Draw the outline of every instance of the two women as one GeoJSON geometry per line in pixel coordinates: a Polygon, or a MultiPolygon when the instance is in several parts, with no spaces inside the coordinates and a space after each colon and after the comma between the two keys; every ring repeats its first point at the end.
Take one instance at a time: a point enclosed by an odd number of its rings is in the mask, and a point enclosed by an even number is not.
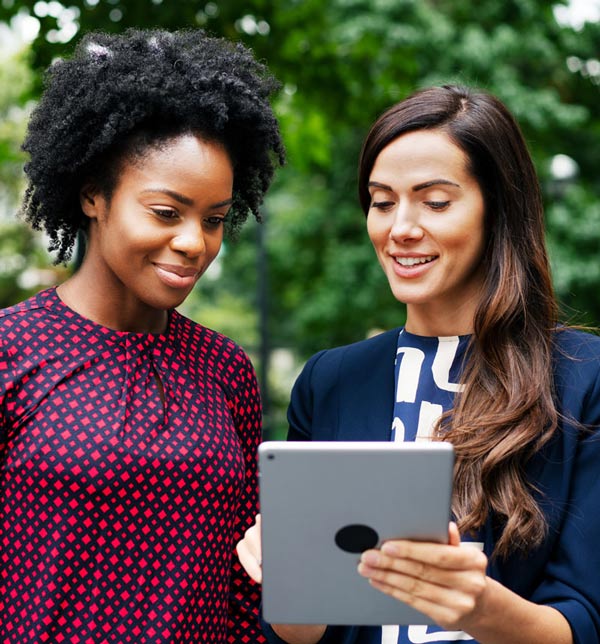
{"type": "Polygon", "coordinates": [[[261,404],[254,371],[245,353],[231,340],[184,317],[176,311],[220,251],[225,226],[237,226],[258,209],[284,151],[269,99],[277,83],[245,48],[197,32],[129,31],[122,35],[88,34],[79,44],[73,58],[56,62],[49,70],[46,89],[32,117],[24,146],[30,157],[26,167],[29,184],[23,209],[28,222],[47,233],[60,261],[69,259],[78,234],[86,239],[82,265],[66,282],[0,313],[0,640],[17,644],[48,642],[182,643],[263,641],[258,622],[259,591],[241,570],[233,548],[256,514],[256,448],[260,440],[261,404]]]}
{"type": "MultiPolygon", "coordinates": [[[[369,644],[475,641],[485,644],[592,644],[600,641],[600,585],[597,576],[600,521],[598,513],[600,446],[600,338],[559,325],[545,246],[542,202],[535,171],[518,125],[500,101],[485,93],[448,85],[420,91],[388,110],[375,122],[364,143],[359,164],[359,195],[371,241],[395,299],[407,305],[406,325],[356,344],[320,352],[308,361],[294,387],[288,413],[290,440],[448,440],[456,449],[452,522],[447,545],[393,541],[363,554],[357,571],[371,585],[429,615],[440,627],[408,626],[360,627],[264,625],[270,642],[369,644]]],[[[252,527],[237,548],[243,564],[256,581],[261,579],[259,529],[252,527]]]]}

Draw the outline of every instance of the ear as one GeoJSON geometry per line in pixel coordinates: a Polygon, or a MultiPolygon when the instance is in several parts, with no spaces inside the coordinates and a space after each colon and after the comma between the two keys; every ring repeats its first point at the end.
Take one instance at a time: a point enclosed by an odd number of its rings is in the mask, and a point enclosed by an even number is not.
{"type": "Polygon", "coordinates": [[[80,204],[83,212],[89,219],[98,219],[104,211],[105,205],[105,200],[98,188],[91,184],[85,184],[80,191],[80,204]]]}

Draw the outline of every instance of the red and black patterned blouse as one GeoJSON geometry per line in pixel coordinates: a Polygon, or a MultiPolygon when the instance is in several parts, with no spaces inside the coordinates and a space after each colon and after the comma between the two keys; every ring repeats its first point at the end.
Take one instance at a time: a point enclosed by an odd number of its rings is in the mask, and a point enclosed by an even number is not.
{"type": "Polygon", "coordinates": [[[165,335],[117,332],[83,318],[63,304],[53,288],[0,313],[0,642],[24,644],[50,642],[88,643],[181,643],[262,642],[258,624],[259,589],[242,571],[234,553],[235,543],[252,523],[257,510],[256,449],[260,439],[261,407],[254,371],[245,353],[231,340],[172,312],[165,335]]]}

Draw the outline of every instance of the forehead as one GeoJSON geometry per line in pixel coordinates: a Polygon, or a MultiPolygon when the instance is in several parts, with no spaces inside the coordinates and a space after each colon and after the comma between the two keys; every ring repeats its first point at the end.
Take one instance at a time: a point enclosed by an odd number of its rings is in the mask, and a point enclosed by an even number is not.
{"type": "Polygon", "coordinates": [[[470,177],[468,170],[469,160],[466,154],[452,140],[443,130],[419,130],[404,134],[395,139],[382,149],[376,159],[369,179],[392,184],[400,180],[418,182],[435,178],[456,179],[470,177]]]}
{"type": "Polygon", "coordinates": [[[216,151],[220,155],[230,156],[222,143],[197,135],[189,133],[184,133],[151,141],[134,142],[130,150],[126,150],[125,160],[131,163],[140,165],[185,157],[202,163],[216,151]]]}
{"type": "Polygon", "coordinates": [[[190,134],[183,134],[154,143],[146,146],[131,158],[125,158],[121,171],[121,178],[127,175],[135,175],[135,179],[157,177],[185,181],[214,180],[218,177],[221,181],[232,182],[233,178],[233,168],[229,155],[223,145],[218,142],[212,141],[190,134]]]}

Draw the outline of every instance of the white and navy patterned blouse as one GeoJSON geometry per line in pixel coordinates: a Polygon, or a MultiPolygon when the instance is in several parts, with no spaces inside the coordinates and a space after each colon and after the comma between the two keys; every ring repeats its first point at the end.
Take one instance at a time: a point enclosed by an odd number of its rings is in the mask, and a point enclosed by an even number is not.
{"type": "MultiPolygon", "coordinates": [[[[452,407],[455,393],[461,390],[459,379],[470,336],[430,337],[416,335],[403,330],[399,333],[395,367],[395,393],[394,416],[392,428],[392,441],[415,441],[430,440],[433,428],[442,413],[452,407]]],[[[473,638],[461,631],[449,632],[435,626],[417,625],[403,626],[391,625],[382,627],[381,644],[413,644],[429,642],[444,643],[464,640],[474,642],[473,638]]]]}

